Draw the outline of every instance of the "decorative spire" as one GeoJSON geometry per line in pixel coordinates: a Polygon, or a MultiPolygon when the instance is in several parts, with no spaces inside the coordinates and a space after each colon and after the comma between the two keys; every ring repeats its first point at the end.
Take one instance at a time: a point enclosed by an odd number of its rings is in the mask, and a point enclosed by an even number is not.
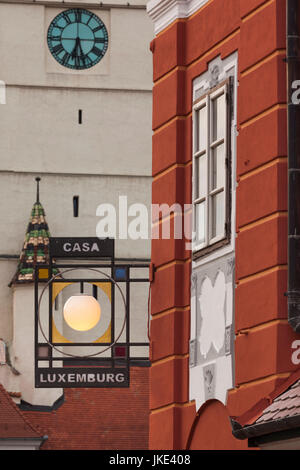
{"type": "Polygon", "coordinates": [[[36,201],[33,206],[30,217],[25,238],[18,265],[17,271],[10,284],[10,285],[18,283],[30,282],[34,282],[34,271],[36,265],[44,265],[49,263],[49,239],[50,235],[48,225],[45,218],[45,212],[42,205],[39,201],[39,183],[41,179],[36,177],[37,189],[36,201]]]}

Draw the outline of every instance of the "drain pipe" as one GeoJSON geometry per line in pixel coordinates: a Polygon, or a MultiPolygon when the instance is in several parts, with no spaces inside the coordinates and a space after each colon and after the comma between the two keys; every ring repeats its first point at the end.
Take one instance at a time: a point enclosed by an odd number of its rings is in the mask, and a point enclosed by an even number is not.
{"type": "Polygon", "coordinates": [[[300,97],[300,38],[299,33],[300,15],[300,4],[299,0],[287,0],[287,75],[288,97],[288,290],[287,294],[288,300],[288,319],[289,323],[295,332],[300,332],[300,97]]]}

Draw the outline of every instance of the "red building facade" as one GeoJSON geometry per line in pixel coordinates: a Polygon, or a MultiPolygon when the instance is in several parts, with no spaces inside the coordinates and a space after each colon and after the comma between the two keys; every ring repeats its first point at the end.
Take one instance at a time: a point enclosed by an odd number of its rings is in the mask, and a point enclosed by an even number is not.
{"type": "MultiPolygon", "coordinates": [[[[238,419],[262,399],[266,399],[298,369],[296,334],[287,321],[287,220],[287,111],[286,50],[286,0],[150,0],[147,10],[155,25],[155,37],[151,44],[153,55],[153,177],[152,204],[186,205],[186,214],[192,215],[195,238],[190,249],[186,238],[175,238],[173,231],[170,239],[152,239],[152,261],[155,271],[151,292],[151,328],[150,427],[149,444],[151,449],[247,449],[249,442],[233,437],[230,418],[238,419]]],[[[164,223],[175,221],[178,214],[172,212],[154,220],[154,226],[163,228],[164,223]]]]}

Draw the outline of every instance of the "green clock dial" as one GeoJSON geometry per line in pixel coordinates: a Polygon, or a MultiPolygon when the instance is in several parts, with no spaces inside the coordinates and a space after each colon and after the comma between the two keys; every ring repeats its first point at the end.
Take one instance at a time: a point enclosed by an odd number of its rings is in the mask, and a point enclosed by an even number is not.
{"type": "Polygon", "coordinates": [[[106,27],[99,17],[87,10],[81,9],[69,9],[61,13],[54,18],[49,27],[47,35],[47,40],[49,49],[53,57],[63,66],[76,70],[87,69],[95,65],[102,59],[106,52],[108,47],[108,35],[106,27]]]}

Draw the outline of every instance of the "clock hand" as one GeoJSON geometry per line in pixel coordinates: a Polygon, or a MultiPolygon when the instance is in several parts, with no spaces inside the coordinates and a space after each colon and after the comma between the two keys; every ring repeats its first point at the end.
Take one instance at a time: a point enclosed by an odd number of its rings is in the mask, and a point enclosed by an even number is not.
{"type": "Polygon", "coordinates": [[[75,43],[75,45],[71,54],[72,58],[75,58],[76,54],[76,51],[78,43],[78,38],[76,38],[75,43]]]}
{"type": "MultiPolygon", "coordinates": [[[[71,53],[71,57],[75,60],[75,64],[77,62],[76,59],[80,60],[78,61],[82,60],[85,65],[85,56],[82,49],[80,39],[78,36],[75,41],[75,45],[71,53]]],[[[79,65],[79,63],[77,64],[79,65]]]]}
{"type": "Polygon", "coordinates": [[[81,46],[80,39],[78,36],[76,39],[74,48],[71,55],[72,55],[72,58],[76,60],[77,57],[79,60],[82,59],[83,55],[83,52],[81,46]]]}
{"type": "Polygon", "coordinates": [[[78,38],[78,47],[79,53],[79,57],[83,62],[85,66],[86,63],[86,57],[84,53],[83,52],[81,44],[80,38],[78,38]]]}
{"type": "Polygon", "coordinates": [[[82,49],[80,39],[79,41],[79,47],[80,55],[83,59],[84,55],[83,50],[82,49]]]}

